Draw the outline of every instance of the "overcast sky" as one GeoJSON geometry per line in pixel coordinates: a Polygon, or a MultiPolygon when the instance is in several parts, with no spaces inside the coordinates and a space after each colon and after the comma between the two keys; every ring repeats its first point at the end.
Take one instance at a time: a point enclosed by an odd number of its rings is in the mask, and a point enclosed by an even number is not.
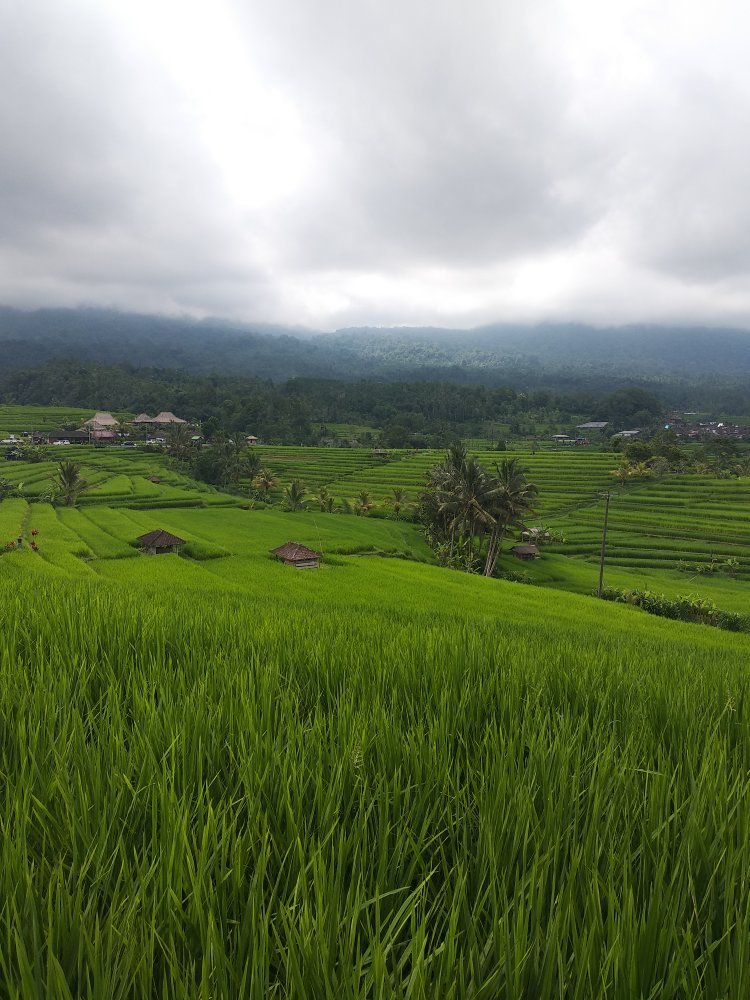
{"type": "Polygon", "coordinates": [[[354,324],[434,324],[468,326],[495,320],[578,319],[607,323],[652,320],[750,324],[750,8],[741,0],[256,0],[0,0],[0,302],[21,306],[97,304],[136,310],[298,323],[325,329],[354,324]]]}

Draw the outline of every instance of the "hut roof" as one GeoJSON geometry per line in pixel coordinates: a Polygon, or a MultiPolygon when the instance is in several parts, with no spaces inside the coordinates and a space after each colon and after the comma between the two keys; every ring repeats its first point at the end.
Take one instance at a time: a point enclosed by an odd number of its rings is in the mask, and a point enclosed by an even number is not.
{"type": "Polygon", "coordinates": [[[185,544],[185,540],[178,537],[162,529],[158,529],[138,537],[137,541],[143,545],[158,548],[164,548],[178,545],[185,544]]]}
{"type": "Polygon", "coordinates": [[[118,426],[118,422],[108,411],[99,411],[94,414],[94,416],[85,422],[83,426],[98,427],[102,429],[118,426]]]}
{"type": "Polygon", "coordinates": [[[145,413],[141,413],[134,418],[133,422],[134,424],[147,423],[152,423],[154,420],[154,418],[145,413]]]}
{"type": "Polygon", "coordinates": [[[285,561],[296,561],[314,559],[321,559],[321,554],[297,542],[291,541],[271,550],[272,554],[285,561]]]}
{"type": "Polygon", "coordinates": [[[153,418],[152,418],[151,422],[157,424],[185,424],[186,421],[178,417],[169,411],[162,411],[153,418]]]}
{"type": "Polygon", "coordinates": [[[530,555],[534,556],[538,555],[538,547],[534,544],[519,544],[511,547],[511,552],[518,555],[530,555]]]}

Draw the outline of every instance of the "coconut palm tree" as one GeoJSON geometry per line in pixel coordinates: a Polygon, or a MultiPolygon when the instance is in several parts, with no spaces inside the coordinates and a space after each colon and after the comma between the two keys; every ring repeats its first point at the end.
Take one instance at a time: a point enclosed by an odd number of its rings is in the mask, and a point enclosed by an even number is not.
{"type": "Polygon", "coordinates": [[[270,470],[264,469],[260,469],[255,478],[255,482],[263,494],[264,501],[267,502],[270,491],[278,482],[277,478],[272,474],[270,470]]]}
{"type": "Polygon", "coordinates": [[[459,443],[450,447],[444,462],[428,471],[427,488],[421,498],[422,519],[427,523],[428,530],[436,543],[445,548],[446,562],[471,570],[482,546],[482,540],[492,521],[485,508],[489,486],[487,474],[474,457],[468,456],[465,446],[459,443]]]}
{"type": "Polygon", "coordinates": [[[403,487],[393,487],[391,491],[392,495],[386,501],[393,509],[396,519],[398,519],[401,511],[408,501],[408,492],[403,487]]]}
{"type": "Polygon", "coordinates": [[[187,424],[170,424],[166,430],[166,447],[169,455],[179,461],[184,461],[189,457],[192,445],[192,436],[187,424]]]}
{"type": "Polygon", "coordinates": [[[327,487],[323,485],[320,488],[314,499],[319,506],[321,512],[332,512],[334,505],[334,499],[328,491],[327,487]]]}
{"type": "Polygon", "coordinates": [[[295,480],[284,488],[284,510],[291,512],[295,512],[304,509],[304,502],[306,490],[304,485],[300,480],[295,480]]]}
{"type": "Polygon", "coordinates": [[[373,502],[368,491],[363,490],[358,493],[356,504],[357,506],[357,513],[361,516],[367,516],[373,506],[373,502]]]}
{"type": "Polygon", "coordinates": [[[81,476],[81,465],[72,461],[65,461],[58,464],[58,472],[54,482],[57,491],[67,506],[75,506],[80,495],[90,486],[81,476]]]}
{"type": "Polygon", "coordinates": [[[528,469],[522,467],[517,459],[506,459],[495,465],[496,477],[490,477],[485,493],[483,507],[487,518],[492,519],[484,570],[485,577],[493,575],[503,538],[509,528],[523,528],[523,520],[532,512],[538,493],[537,486],[527,480],[528,469]]]}

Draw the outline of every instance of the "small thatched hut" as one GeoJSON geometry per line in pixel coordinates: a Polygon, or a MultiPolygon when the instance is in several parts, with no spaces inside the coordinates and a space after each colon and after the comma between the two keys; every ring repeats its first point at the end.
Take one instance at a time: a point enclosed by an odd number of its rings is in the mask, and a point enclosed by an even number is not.
{"type": "Polygon", "coordinates": [[[517,558],[523,560],[531,560],[536,559],[539,555],[539,550],[535,544],[520,544],[512,547],[510,551],[517,558]]]}
{"type": "Polygon", "coordinates": [[[158,529],[139,537],[137,540],[141,545],[146,554],[153,555],[172,553],[179,554],[180,547],[186,544],[185,540],[178,537],[162,529],[158,529]]]}
{"type": "Polygon", "coordinates": [[[290,541],[279,547],[272,549],[270,552],[287,565],[291,565],[297,568],[319,568],[321,558],[321,554],[308,548],[300,543],[290,541]]]}

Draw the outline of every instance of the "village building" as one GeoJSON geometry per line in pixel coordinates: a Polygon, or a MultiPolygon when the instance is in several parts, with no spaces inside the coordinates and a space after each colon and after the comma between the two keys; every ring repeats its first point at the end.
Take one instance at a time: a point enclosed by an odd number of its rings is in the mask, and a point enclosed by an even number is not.
{"type": "Polygon", "coordinates": [[[93,443],[100,444],[112,443],[118,440],[118,436],[116,432],[112,430],[97,427],[90,430],[90,436],[93,443]]]}
{"type": "Polygon", "coordinates": [[[155,555],[171,553],[178,554],[180,547],[186,544],[185,540],[178,537],[162,529],[158,529],[138,537],[138,541],[146,554],[151,555],[155,555]]]}
{"type": "Polygon", "coordinates": [[[321,558],[321,554],[297,542],[291,541],[271,550],[271,554],[286,564],[302,569],[311,568],[319,568],[321,558]]]}
{"type": "Polygon", "coordinates": [[[162,411],[154,417],[152,423],[156,425],[186,424],[187,421],[174,415],[171,411],[162,411]]]}
{"type": "Polygon", "coordinates": [[[93,417],[83,423],[83,427],[89,428],[93,430],[111,430],[118,427],[119,423],[113,415],[107,411],[98,411],[93,417]]]}
{"type": "Polygon", "coordinates": [[[589,421],[576,426],[576,430],[595,431],[603,431],[608,425],[608,421],[589,421]]]}
{"type": "Polygon", "coordinates": [[[146,413],[142,413],[135,417],[132,423],[138,426],[156,426],[156,427],[175,424],[185,424],[188,422],[169,411],[163,411],[154,416],[150,416],[146,413]]]}
{"type": "Polygon", "coordinates": [[[550,539],[550,534],[549,530],[541,526],[536,527],[531,527],[523,530],[521,534],[522,540],[530,542],[549,541],[550,539]]]}
{"type": "Polygon", "coordinates": [[[60,430],[58,431],[50,431],[46,436],[46,443],[53,444],[87,444],[90,440],[90,432],[87,430],[60,430]]]}
{"type": "Polygon", "coordinates": [[[376,448],[371,451],[372,457],[383,459],[387,459],[391,458],[390,453],[387,449],[381,448],[376,448]]]}
{"type": "Polygon", "coordinates": [[[539,557],[539,550],[535,544],[518,544],[520,545],[513,546],[510,551],[516,558],[527,561],[535,559],[539,557]]]}
{"type": "Polygon", "coordinates": [[[247,435],[245,439],[247,444],[252,446],[253,445],[257,445],[259,442],[259,438],[254,435],[247,435]]]}

